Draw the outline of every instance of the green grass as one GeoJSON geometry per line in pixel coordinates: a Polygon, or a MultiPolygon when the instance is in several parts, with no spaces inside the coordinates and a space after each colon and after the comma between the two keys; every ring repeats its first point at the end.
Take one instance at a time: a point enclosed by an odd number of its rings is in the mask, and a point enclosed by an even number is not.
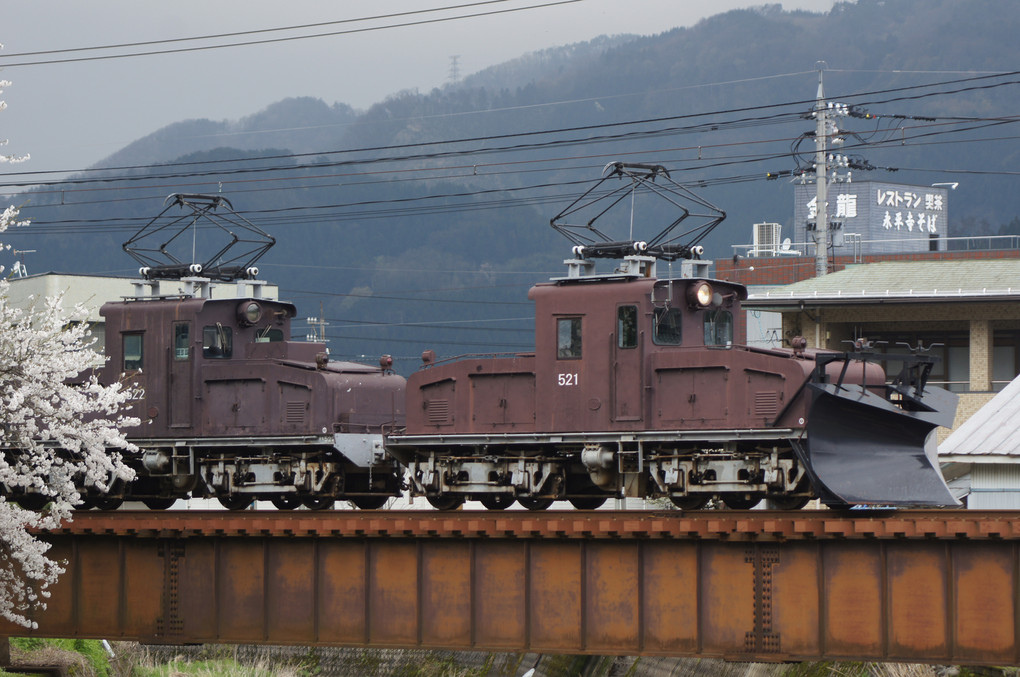
{"type": "Polygon", "coordinates": [[[168,664],[150,667],[142,666],[136,666],[132,673],[134,677],[166,677],[182,675],[187,675],[197,677],[272,677],[278,673],[274,670],[263,666],[243,666],[232,659],[216,659],[190,662],[186,661],[174,661],[168,664]]]}
{"type": "MultiPolygon", "coordinates": [[[[91,669],[88,674],[98,677],[110,677],[110,666],[107,653],[99,640],[67,639],[14,638],[10,638],[11,651],[18,650],[28,653],[46,656],[53,653],[66,652],[80,655],[91,669]]],[[[38,662],[49,662],[50,658],[40,658],[38,662]]]]}

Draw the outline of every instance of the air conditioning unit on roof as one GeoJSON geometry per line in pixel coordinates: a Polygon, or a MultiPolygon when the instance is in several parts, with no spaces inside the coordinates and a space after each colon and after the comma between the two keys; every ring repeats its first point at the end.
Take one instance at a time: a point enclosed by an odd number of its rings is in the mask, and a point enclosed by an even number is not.
{"type": "Polygon", "coordinates": [[[781,237],[782,225],[778,223],[755,223],[753,233],[753,246],[751,250],[750,255],[754,257],[775,256],[779,255],[781,243],[781,237]]]}

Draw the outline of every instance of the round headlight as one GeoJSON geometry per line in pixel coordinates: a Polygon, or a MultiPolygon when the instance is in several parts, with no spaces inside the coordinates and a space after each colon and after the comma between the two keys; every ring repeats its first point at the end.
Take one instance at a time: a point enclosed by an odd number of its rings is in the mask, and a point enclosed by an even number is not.
{"type": "Polygon", "coordinates": [[[712,286],[707,282],[701,281],[695,283],[688,288],[688,301],[691,306],[697,308],[707,308],[712,304],[713,296],[713,291],[712,286]]]}
{"type": "Polygon", "coordinates": [[[249,301],[241,304],[238,310],[239,319],[243,324],[252,325],[256,324],[261,319],[262,313],[262,308],[256,301],[249,301]]]}

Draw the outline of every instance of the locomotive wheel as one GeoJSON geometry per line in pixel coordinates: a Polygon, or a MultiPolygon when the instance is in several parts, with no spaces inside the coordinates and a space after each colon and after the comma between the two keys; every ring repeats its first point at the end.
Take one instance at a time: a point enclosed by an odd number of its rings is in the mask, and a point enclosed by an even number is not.
{"type": "Polygon", "coordinates": [[[81,495],[81,501],[76,507],[75,505],[75,510],[86,511],[95,508],[96,506],[94,497],[86,495],[81,495]]]}
{"type": "Polygon", "coordinates": [[[478,499],[481,504],[488,510],[505,510],[514,504],[516,500],[512,495],[504,494],[495,494],[497,495],[485,496],[478,499]]]}
{"type": "Polygon", "coordinates": [[[724,494],[721,498],[727,507],[734,510],[748,510],[753,508],[760,502],[761,498],[752,496],[748,497],[742,494],[724,494]]]}
{"type": "Polygon", "coordinates": [[[592,496],[590,497],[580,497],[568,498],[568,500],[575,509],[580,510],[592,510],[596,509],[605,503],[608,497],[602,496],[592,496]]]}
{"type": "Polygon", "coordinates": [[[302,504],[310,510],[317,511],[332,509],[336,500],[332,496],[316,497],[302,497],[302,504]]]}
{"type": "Polygon", "coordinates": [[[519,498],[518,502],[525,508],[532,511],[538,511],[545,510],[552,505],[554,499],[532,498],[519,498]]]}
{"type": "Polygon", "coordinates": [[[465,500],[462,496],[448,494],[436,497],[432,496],[426,497],[428,502],[437,510],[453,510],[462,506],[465,500]]]}
{"type": "Polygon", "coordinates": [[[374,510],[383,507],[388,499],[388,496],[362,496],[349,499],[352,504],[358,508],[364,510],[374,510]]]}
{"type": "Polygon", "coordinates": [[[790,497],[769,498],[769,501],[774,509],[781,510],[798,510],[804,507],[810,501],[810,497],[801,497],[794,496],[790,497]]]}
{"type": "Polygon", "coordinates": [[[671,496],[670,500],[675,506],[681,510],[697,510],[703,508],[709,500],[709,496],[699,495],[689,495],[685,496],[671,496]]]}
{"type": "Polygon", "coordinates": [[[219,496],[217,498],[221,505],[231,511],[239,511],[247,509],[254,501],[254,497],[243,494],[235,494],[237,495],[219,496]]]}
{"type": "Polygon", "coordinates": [[[289,494],[273,495],[270,500],[274,507],[275,507],[279,510],[293,510],[301,505],[301,500],[298,496],[289,494]]]}
{"type": "Polygon", "coordinates": [[[123,499],[116,497],[100,496],[95,499],[95,505],[97,509],[104,511],[110,511],[120,508],[123,503],[123,499]]]}
{"type": "Polygon", "coordinates": [[[177,499],[173,497],[165,498],[153,497],[155,498],[144,498],[140,500],[146,507],[152,510],[166,510],[173,506],[176,503],[177,499]]]}

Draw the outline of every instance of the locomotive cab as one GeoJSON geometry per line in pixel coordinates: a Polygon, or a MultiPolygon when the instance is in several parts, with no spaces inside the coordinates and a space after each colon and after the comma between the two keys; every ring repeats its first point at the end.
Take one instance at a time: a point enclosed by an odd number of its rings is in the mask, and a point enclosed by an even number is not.
{"type": "MultiPolygon", "coordinates": [[[[535,301],[537,373],[541,375],[536,387],[538,427],[550,430],[642,430],[654,416],[647,405],[651,402],[645,395],[654,385],[655,372],[648,367],[657,363],[659,353],[686,352],[689,356],[707,347],[724,349],[743,342],[744,325],[739,303],[747,296],[742,285],[700,278],[656,279],[654,258],[629,256],[615,273],[604,275],[574,275],[534,286],[528,297],[535,301]]],[[[713,392],[704,392],[698,409],[725,410],[725,402],[711,402],[713,392]]]]}
{"type": "MultiPolygon", "coordinates": [[[[201,427],[201,420],[217,418],[201,413],[202,394],[195,390],[208,370],[232,370],[235,363],[252,359],[259,355],[287,359],[293,353],[308,353],[312,346],[290,342],[290,322],[296,311],[292,304],[258,298],[238,299],[212,299],[182,295],[177,297],[139,297],[104,305],[100,312],[106,318],[108,366],[105,377],[110,380],[118,373],[144,390],[138,409],[146,436],[161,436],[201,427]]],[[[252,416],[245,420],[238,420],[234,426],[240,431],[255,432],[256,418],[252,416]]]]}

